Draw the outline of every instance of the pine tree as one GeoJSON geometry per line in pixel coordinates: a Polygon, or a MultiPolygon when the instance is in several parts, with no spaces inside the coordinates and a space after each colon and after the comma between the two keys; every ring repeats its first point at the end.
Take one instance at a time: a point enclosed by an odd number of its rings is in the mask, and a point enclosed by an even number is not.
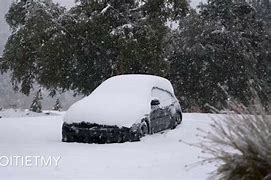
{"type": "Polygon", "coordinates": [[[37,93],[36,94],[36,95],[33,100],[29,110],[34,112],[41,113],[42,111],[42,107],[41,102],[42,98],[43,100],[41,90],[40,88],[37,93]]]}
{"type": "Polygon", "coordinates": [[[53,110],[57,111],[61,111],[62,110],[62,106],[60,102],[59,98],[57,98],[56,102],[52,109],[53,110]]]}

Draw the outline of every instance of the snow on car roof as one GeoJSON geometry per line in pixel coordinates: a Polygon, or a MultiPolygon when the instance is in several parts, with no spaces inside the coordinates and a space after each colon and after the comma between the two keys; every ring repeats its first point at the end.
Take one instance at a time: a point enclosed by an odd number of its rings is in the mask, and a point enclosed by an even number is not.
{"type": "Polygon", "coordinates": [[[145,115],[150,113],[151,109],[150,103],[152,98],[151,95],[151,91],[153,87],[158,87],[166,90],[174,94],[174,92],[171,83],[166,79],[161,77],[150,75],[121,75],[110,78],[105,81],[98,87],[88,96],[77,102],[70,107],[66,113],[64,117],[64,122],[69,123],[73,123],[86,122],[107,125],[116,125],[120,127],[131,127],[134,123],[138,123],[145,115]]]}

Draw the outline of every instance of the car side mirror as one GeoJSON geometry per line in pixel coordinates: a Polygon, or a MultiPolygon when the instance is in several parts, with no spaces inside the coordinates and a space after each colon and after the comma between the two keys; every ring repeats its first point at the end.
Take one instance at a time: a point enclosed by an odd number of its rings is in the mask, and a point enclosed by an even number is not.
{"type": "Polygon", "coordinates": [[[156,99],[155,99],[151,101],[151,106],[153,106],[160,105],[160,101],[156,99]]]}

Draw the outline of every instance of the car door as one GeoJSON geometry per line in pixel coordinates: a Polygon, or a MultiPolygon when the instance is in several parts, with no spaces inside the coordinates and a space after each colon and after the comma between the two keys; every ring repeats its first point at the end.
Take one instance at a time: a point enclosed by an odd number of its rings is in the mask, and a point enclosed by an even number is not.
{"type": "Polygon", "coordinates": [[[152,110],[150,116],[150,122],[151,132],[154,133],[162,131],[171,127],[172,119],[172,117],[173,119],[170,108],[175,105],[173,105],[172,95],[167,91],[161,88],[155,87],[152,90],[151,95],[153,100],[157,100],[159,101],[159,105],[157,105],[154,107],[152,107],[152,110]]]}

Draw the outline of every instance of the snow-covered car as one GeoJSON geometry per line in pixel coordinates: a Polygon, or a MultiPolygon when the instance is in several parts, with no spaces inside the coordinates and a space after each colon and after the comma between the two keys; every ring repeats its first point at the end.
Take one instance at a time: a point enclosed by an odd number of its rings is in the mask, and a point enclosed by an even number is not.
{"type": "Polygon", "coordinates": [[[168,129],[172,129],[182,122],[182,112],[179,102],[175,96],[173,88],[170,82],[166,79],[161,77],[150,75],[120,75],[108,79],[99,86],[87,97],[86,97],[72,105],[67,111],[64,117],[64,121],[62,129],[62,141],[65,142],[102,143],[119,143],[129,141],[139,141],[142,136],[159,132],[168,129]]]}

